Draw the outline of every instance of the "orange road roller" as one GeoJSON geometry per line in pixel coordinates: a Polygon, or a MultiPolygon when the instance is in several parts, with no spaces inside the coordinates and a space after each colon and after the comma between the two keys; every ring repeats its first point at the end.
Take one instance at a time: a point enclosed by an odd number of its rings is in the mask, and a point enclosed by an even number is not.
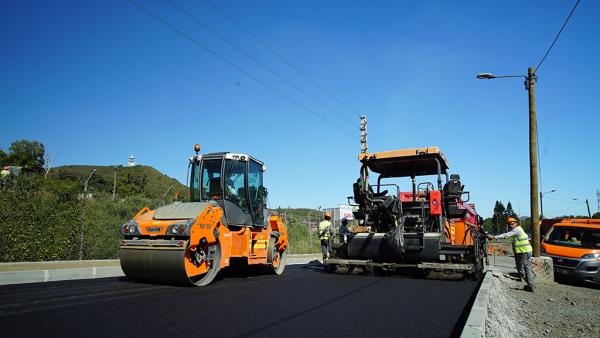
{"type": "Polygon", "coordinates": [[[120,264],[125,275],[135,280],[165,283],[180,283],[202,286],[211,283],[221,269],[234,264],[260,265],[278,276],[285,270],[288,241],[287,230],[283,218],[266,209],[267,191],[263,184],[264,163],[246,154],[226,152],[199,154],[200,146],[195,145],[196,155],[190,158],[189,171],[190,202],[177,202],[151,210],[146,207],[139,211],[132,220],[121,226],[122,239],[120,247],[120,264]]]}

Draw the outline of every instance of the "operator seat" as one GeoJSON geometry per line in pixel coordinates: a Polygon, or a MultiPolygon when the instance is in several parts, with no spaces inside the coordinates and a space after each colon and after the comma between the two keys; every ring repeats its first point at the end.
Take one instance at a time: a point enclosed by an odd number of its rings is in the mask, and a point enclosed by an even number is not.
{"type": "Polygon", "coordinates": [[[461,200],[461,197],[463,193],[464,185],[462,185],[460,179],[460,175],[456,174],[452,174],[449,181],[445,184],[443,188],[444,200],[446,205],[446,209],[447,217],[463,217],[466,211],[465,209],[459,209],[457,202],[461,200]]]}
{"type": "Polygon", "coordinates": [[[222,193],[220,185],[220,177],[215,177],[210,179],[209,184],[209,190],[208,194],[210,199],[221,199],[222,197],[222,193]]]}

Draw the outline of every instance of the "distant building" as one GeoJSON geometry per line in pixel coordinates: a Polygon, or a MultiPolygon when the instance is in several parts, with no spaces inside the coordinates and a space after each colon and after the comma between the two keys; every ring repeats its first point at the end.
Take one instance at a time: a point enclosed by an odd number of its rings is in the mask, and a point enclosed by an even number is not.
{"type": "Polygon", "coordinates": [[[329,214],[332,218],[332,222],[338,227],[342,219],[345,218],[350,221],[355,219],[353,214],[354,208],[349,205],[339,204],[337,208],[325,208],[324,210],[325,214],[329,214]]]}
{"type": "Polygon", "coordinates": [[[127,167],[128,165],[128,167],[132,167],[136,166],[135,159],[136,158],[132,155],[130,155],[128,159],[127,167]]]}

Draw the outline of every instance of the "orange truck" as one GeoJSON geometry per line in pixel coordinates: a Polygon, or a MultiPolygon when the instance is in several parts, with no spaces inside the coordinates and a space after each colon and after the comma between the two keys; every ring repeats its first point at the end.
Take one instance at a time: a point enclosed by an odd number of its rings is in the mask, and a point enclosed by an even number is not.
{"type": "Polygon", "coordinates": [[[600,285],[600,219],[566,219],[554,224],[545,236],[541,244],[541,255],[553,258],[554,272],[557,278],[564,277],[577,280],[588,283],[600,285]]]}
{"type": "Polygon", "coordinates": [[[285,270],[288,242],[287,228],[281,216],[272,214],[266,207],[267,191],[263,184],[264,163],[246,154],[225,152],[199,155],[200,145],[195,145],[196,155],[189,159],[190,202],[177,202],[152,210],[144,208],[129,222],[121,226],[122,239],[120,247],[120,264],[125,275],[136,280],[159,282],[181,283],[202,286],[209,284],[221,269],[237,263],[264,267],[272,273],[279,275],[285,270]]]}

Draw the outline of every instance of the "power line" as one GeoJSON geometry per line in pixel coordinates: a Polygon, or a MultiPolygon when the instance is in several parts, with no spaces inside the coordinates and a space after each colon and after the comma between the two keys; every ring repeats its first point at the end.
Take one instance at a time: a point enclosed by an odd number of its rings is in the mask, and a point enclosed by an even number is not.
{"type": "Polygon", "coordinates": [[[561,200],[555,198],[549,197],[544,195],[544,199],[549,199],[557,202],[564,203],[572,203],[571,201],[567,201],[561,200]]]}
{"type": "Polygon", "coordinates": [[[296,85],[289,80],[278,73],[240,47],[233,42],[217,32],[205,23],[180,6],[172,0],[168,0],[169,3],[179,11],[197,23],[217,37],[231,46],[277,77],[324,107],[331,112],[344,119],[352,125],[356,127],[357,123],[349,119],[344,115],[338,112],[320,100],[296,85]]]}
{"type": "Polygon", "coordinates": [[[207,4],[213,8],[228,20],[245,32],[252,38],[266,49],[271,53],[278,58],[303,77],[314,85],[322,90],[328,95],[344,106],[350,111],[355,114],[360,118],[360,114],[351,106],[342,100],[337,96],[315,81],[285,58],[264,42],[229,15],[222,10],[209,0],[205,0],[207,4]]]}
{"type": "MultiPolygon", "coordinates": [[[[581,0],[577,0],[577,1],[556,36],[554,40],[547,51],[544,56],[535,69],[533,75],[535,76],[537,72],[549,54],[559,37],[581,0]]],[[[539,142],[538,133],[539,129],[537,127],[537,118],[536,120],[536,137],[538,141],[536,144],[537,148],[538,160],[538,166],[540,186],[540,190],[542,190],[542,176],[541,161],[539,149],[539,142]]]]}
{"type": "Polygon", "coordinates": [[[295,100],[285,94],[242,68],[210,48],[198,41],[152,12],[147,9],[133,0],[127,0],[133,5],[148,15],[156,20],[192,42],[198,46],[204,49],[211,54],[234,68],[253,80],[257,82],[266,88],[277,94],[306,111],[310,113],[351,137],[355,138],[356,136],[335,124],[319,114],[295,100]]]}
{"type": "Polygon", "coordinates": [[[566,208],[555,211],[552,211],[548,214],[554,214],[558,216],[561,216],[560,213],[563,213],[568,210],[571,210],[578,207],[582,207],[582,205],[581,203],[577,203],[577,204],[572,205],[566,208]]]}
{"type": "Polygon", "coordinates": [[[535,69],[534,74],[537,73],[537,72],[545,60],[555,44],[562,32],[565,27],[569,21],[571,17],[581,0],[577,0],[577,1],[560,29],[551,45],[538,65],[535,69]]]}

